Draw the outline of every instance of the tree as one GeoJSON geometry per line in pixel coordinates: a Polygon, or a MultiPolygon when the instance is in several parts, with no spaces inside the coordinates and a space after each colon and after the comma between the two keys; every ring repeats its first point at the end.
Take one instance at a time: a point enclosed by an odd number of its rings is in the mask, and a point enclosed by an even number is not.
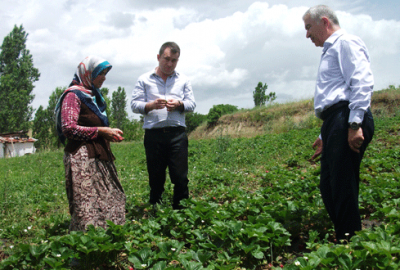
{"type": "Polygon", "coordinates": [[[272,102],[276,99],[276,93],[274,92],[270,92],[267,96],[267,101],[272,102]]]}
{"type": "Polygon", "coordinates": [[[68,87],[56,87],[56,88],[52,93],[49,98],[49,100],[47,108],[47,113],[50,125],[49,129],[50,143],[51,147],[55,147],[59,148],[61,146],[61,142],[58,137],[55,119],[54,111],[56,107],[56,105],[59,99],[63,93],[67,88],[68,87]]]}
{"type": "Polygon", "coordinates": [[[106,112],[109,122],[110,126],[112,126],[112,120],[110,116],[111,116],[111,111],[110,109],[111,105],[111,101],[108,96],[109,90],[108,88],[104,87],[100,89],[100,92],[106,102],[107,105],[106,112]]]}
{"type": "Polygon", "coordinates": [[[126,119],[121,129],[123,132],[123,136],[125,141],[136,141],[143,140],[144,133],[144,129],[142,128],[142,124],[139,120],[133,119],[132,120],[126,119]]]}
{"type": "Polygon", "coordinates": [[[267,88],[268,90],[268,85],[264,83],[264,85],[263,86],[262,82],[259,82],[257,86],[253,92],[253,97],[256,108],[258,106],[263,106],[268,101],[272,102],[273,101],[276,99],[276,95],[275,92],[270,92],[267,96],[266,93],[267,88]]]}
{"type": "Polygon", "coordinates": [[[185,113],[185,121],[187,128],[187,133],[189,133],[193,131],[204,122],[207,120],[207,115],[203,115],[195,112],[185,113]]]}
{"type": "Polygon", "coordinates": [[[62,94],[67,88],[65,87],[56,87],[56,88],[52,93],[49,98],[49,100],[47,110],[48,110],[50,114],[54,115],[54,111],[57,103],[59,99],[62,94]]]}
{"type": "Polygon", "coordinates": [[[50,96],[47,108],[45,110],[41,105],[36,112],[35,117],[33,123],[33,137],[39,140],[35,143],[35,147],[39,149],[52,148],[56,147],[60,147],[60,143],[58,137],[54,116],[54,110],[61,94],[65,91],[66,87],[57,87],[50,96]]]}
{"type": "Polygon", "coordinates": [[[47,148],[50,144],[49,139],[49,128],[50,124],[49,122],[47,110],[43,109],[43,106],[40,105],[36,112],[35,117],[33,121],[33,125],[32,136],[37,140],[34,144],[36,148],[41,149],[47,148]]]}
{"type": "Polygon", "coordinates": [[[29,122],[33,113],[33,109],[30,105],[34,98],[32,92],[34,88],[33,83],[39,79],[40,75],[39,71],[34,66],[32,56],[26,48],[26,44],[28,34],[24,31],[22,24],[20,27],[15,26],[11,33],[5,37],[1,46],[0,59],[0,133],[11,132],[29,129],[29,122]]]}
{"type": "Polygon", "coordinates": [[[209,112],[207,116],[207,121],[208,127],[210,127],[216,124],[219,118],[223,115],[235,112],[238,110],[237,106],[232,105],[228,104],[221,104],[217,105],[214,105],[209,111],[209,112]]]}
{"type": "Polygon", "coordinates": [[[124,88],[118,87],[117,91],[112,92],[112,98],[111,105],[112,103],[111,113],[111,117],[113,121],[113,125],[118,128],[122,129],[125,122],[128,121],[127,117],[128,115],[125,109],[126,109],[126,93],[124,88]]]}
{"type": "Polygon", "coordinates": [[[269,85],[265,84],[263,86],[262,82],[259,82],[257,86],[253,92],[253,97],[256,108],[258,106],[266,105],[265,104],[267,97],[265,93],[269,85]]]}

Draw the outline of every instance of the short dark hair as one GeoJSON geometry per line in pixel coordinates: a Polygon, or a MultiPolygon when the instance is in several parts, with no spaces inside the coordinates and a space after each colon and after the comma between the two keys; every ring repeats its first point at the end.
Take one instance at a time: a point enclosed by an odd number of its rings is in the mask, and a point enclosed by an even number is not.
{"type": "Polygon", "coordinates": [[[180,49],[178,45],[174,42],[167,42],[163,44],[160,49],[159,53],[160,57],[164,52],[166,48],[170,48],[172,53],[174,53],[172,54],[178,53],[180,57],[180,49]]]}

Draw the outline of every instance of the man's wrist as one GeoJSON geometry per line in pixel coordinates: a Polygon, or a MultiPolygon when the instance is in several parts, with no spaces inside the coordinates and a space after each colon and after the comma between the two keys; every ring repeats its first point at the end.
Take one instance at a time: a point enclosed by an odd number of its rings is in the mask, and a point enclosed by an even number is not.
{"type": "Polygon", "coordinates": [[[146,102],[145,109],[146,110],[144,110],[146,114],[154,109],[154,107],[152,107],[156,104],[153,102],[148,102],[147,104],[146,102]]]}

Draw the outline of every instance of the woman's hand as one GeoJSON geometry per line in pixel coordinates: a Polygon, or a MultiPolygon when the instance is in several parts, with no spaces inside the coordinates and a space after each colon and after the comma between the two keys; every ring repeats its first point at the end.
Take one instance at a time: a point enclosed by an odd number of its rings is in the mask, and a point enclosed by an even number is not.
{"type": "Polygon", "coordinates": [[[124,138],[122,137],[123,133],[124,132],[117,128],[103,127],[98,127],[98,131],[99,135],[108,140],[112,142],[119,142],[123,140],[124,138]]]}

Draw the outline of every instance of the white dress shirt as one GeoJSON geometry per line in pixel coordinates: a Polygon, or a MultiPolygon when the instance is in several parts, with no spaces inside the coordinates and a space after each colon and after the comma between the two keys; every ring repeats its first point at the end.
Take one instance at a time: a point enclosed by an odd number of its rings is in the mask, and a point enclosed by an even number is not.
{"type": "Polygon", "coordinates": [[[131,108],[134,113],[139,113],[144,115],[144,123],[143,128],[147,129],[169,127],[176,127],[181,126],[186,127],[185,122],[185,112],[192,112],[196,106],[191,84],[187,77],[179,73],[175,72],[166,79],[165,83],[162,78],[155,73],[155,69],[140,76],[132,93],[131,108]],[[169,112],[168,113],[167,108],[154,110],[145,113],[145,107],[146,103],[156,100],[157,98],[170,99],[174,99],[182,101],[184,108],[184,113],[177,110],[169,112]]]}
{"type": "Polygon", "coordinates": [[[331,35],[324,43],[318,74],[314,98],[314,107],[316,116],[320,118],[321,112],[340,101],[349,101],[350,114],[348,122],[362,123],[366,111],[370,106],[374,82],[373,75],[370,66],[370,59],[367,48],[362,40],[358,37],[348,34],[343,30],[338,30],[331,35]]]}

